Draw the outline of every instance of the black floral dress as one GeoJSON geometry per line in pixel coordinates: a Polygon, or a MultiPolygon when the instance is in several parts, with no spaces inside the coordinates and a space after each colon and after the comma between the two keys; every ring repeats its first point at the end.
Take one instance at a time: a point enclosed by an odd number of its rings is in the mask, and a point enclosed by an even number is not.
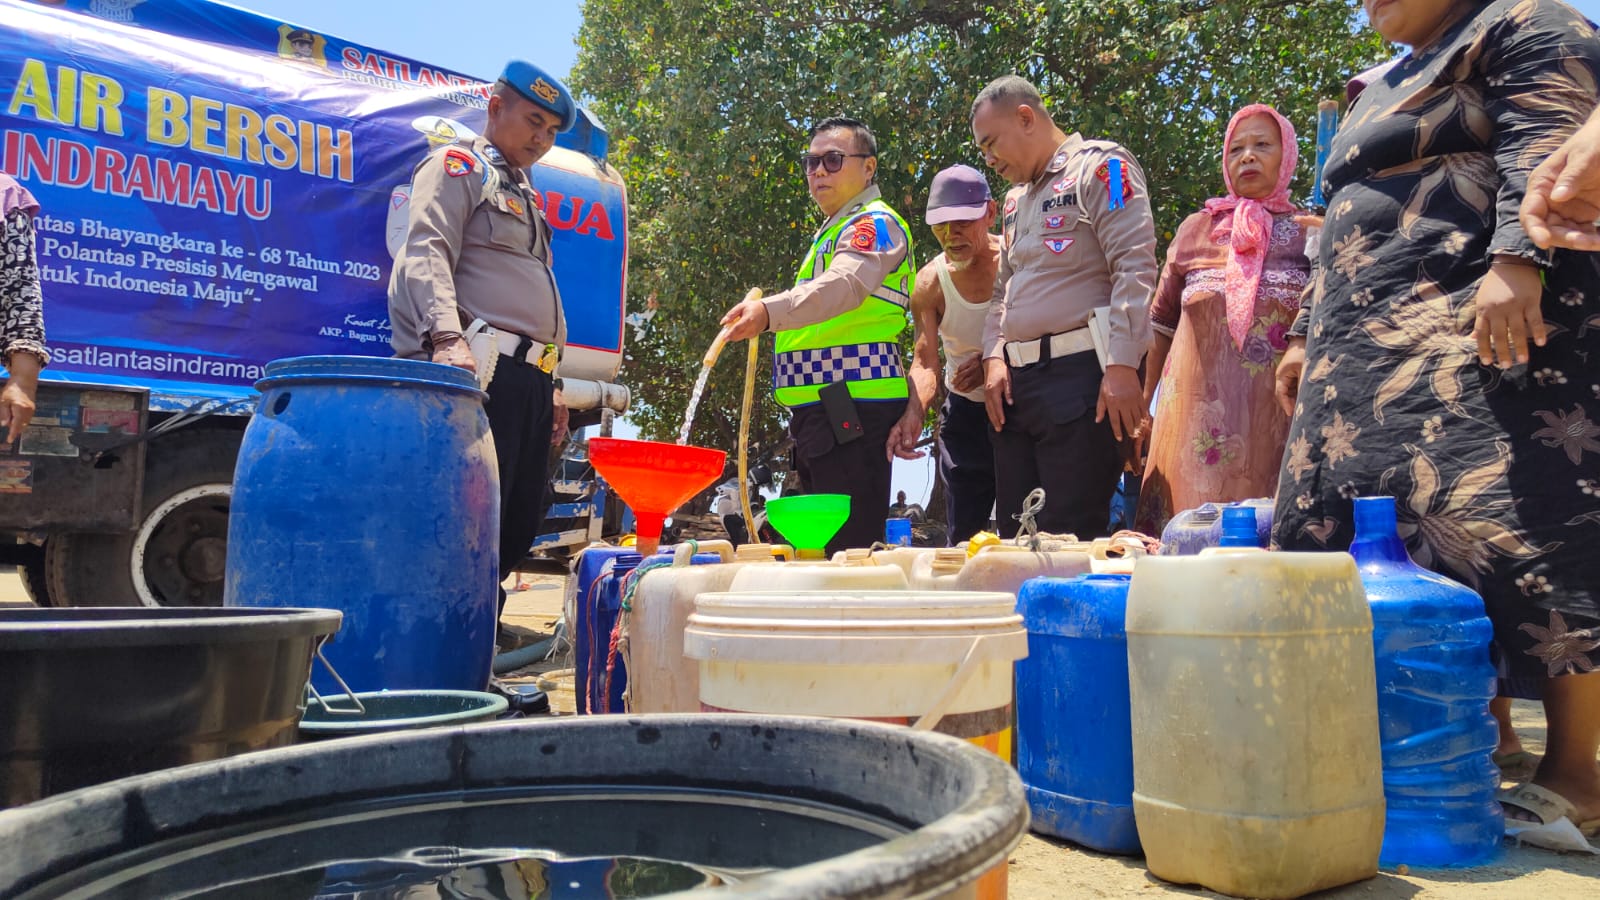
{"type": "Polygon", "coordinates": [[[1353,539],[1352,497],[1379,494],[1396,496],[1402,536],[1415,560],[1480,592],[1493,622],[1505,689],[1516,696],[1536,697],[1542,677],[1600,670],[1600,260],[1591,254],[1541,252],[1526,238],[1517,218],[1528,174],[1586,119],[1600,95],[1600,39],[1581,15],[1556,0],[1497,0],[1472,13],[1431,48],[1404,59],[1360,94],[1335,140],[1324,176],[1329,205],[1311,297],[1295,328],[1308,336],[1306,365],[1279,481],[1274,542],[1286,550],[1345,549],[1353,539]],[[1528,258],[1545,270],[1542,311],[1551,333],[1547,347],[1533,349],[1531,364],[1504,371],[1479,365],[1474,338],[1474,296],[1492,255],[1528,258]]]}

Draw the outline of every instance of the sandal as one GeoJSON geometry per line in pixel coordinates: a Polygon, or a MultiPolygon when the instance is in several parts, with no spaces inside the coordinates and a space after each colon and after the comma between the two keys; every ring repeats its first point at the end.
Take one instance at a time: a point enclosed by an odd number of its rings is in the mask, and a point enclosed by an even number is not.
{"type": "MultiPolygon", "coordinates": [[[[1564,819],[1571,821],[1586,839],[1600,835],[1600,817],[1580,822],[1575,819],[1576,809],[1572,804],[1559,794],[1529,782],[1500,793],[1498,799],[1502,806],[1513,807],[1523,810],[1535,816],[1539,825],[1550,825],[1564,819]]],[[[1532,826],[1535,822],[1508,817],[1506,822],[1532,826]]]]}
{"type": "Polygon", "coordinates": [[[1519,750],[1505,753],[1495,753],[1492,757],[1494,764],[1499,768],[1503,781],[1524,782],[1532,778],[1536,772],[1541,758],[1525,750],[1519,750]]]}

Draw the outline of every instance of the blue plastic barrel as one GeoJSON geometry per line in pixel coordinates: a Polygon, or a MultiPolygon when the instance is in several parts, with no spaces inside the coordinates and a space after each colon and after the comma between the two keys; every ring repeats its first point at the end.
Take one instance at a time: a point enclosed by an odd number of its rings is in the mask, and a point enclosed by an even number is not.
{"type": "Polygon", "coordinates": [[[1493,630],[1480,597],[1466,587],[1414,564],[1397,534],[1395,503],[1389,496],[1355,499],[1356,538],[1351,546],[1373,614],[1378,696],[1387,815],[1380,862],[1386,866],[1442,867],[1479,865],[1494,858],[1502,842],[1503,817],[1495,798],[1501,779],[1491,756],[1497,744],[1497,727],[1487,708],[1496,691],[1496,675],[1489,653],[1493,630]]]}
{"type": "Polygon", "coordinates": [[[1125,615],[1131,576],[1116,574],[1093,574],[1070,579],[1040,578],[1026,582],[1020,592],[1018,610],[1029,633],[1028,656],[1016,664],[1017,766],[1025,787],[1034,831],[1109,853],[1136,854],[1141,852],[1132,805],[1133,759],[1125,615]]]}
{"type": "MultiPolygon", "coordinates": [[[[461,369],[425,362],[399,359],[331,356],[287,359],[270,363],[257,387],[263,395],[244,435],[235,473],[229,523],[224,603],[230,607],[329,607],[343,612],[343,626],[326,648],[326,655],[354,691],[425,689],[482,690],[488,682],[495,637],[498,573],[499,486],[494,448],[475,378],[461,369]]],[[[332,677],[316,665],[312,682],[322,692],[336,690],[332,677]]]]}

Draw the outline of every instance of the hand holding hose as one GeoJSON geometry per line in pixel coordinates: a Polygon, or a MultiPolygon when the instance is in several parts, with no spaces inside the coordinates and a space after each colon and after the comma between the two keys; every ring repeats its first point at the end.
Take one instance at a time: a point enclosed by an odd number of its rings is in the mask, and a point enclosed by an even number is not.
{"type": "Polygon", "coordinates": [[[765,304],[760,299],[760,289],[752,289],[745,299],[728,311],[719,322],[724,327],[718,339],[719,343],[748,340],[758,336],[767,330],[770,320],[765,304]]]}

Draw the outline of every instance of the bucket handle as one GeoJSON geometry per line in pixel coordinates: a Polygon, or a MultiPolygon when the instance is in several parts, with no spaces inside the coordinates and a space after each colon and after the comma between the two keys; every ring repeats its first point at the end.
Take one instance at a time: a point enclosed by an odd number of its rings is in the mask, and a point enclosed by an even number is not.
{"type": "Polygon", "coordinates": [[[367,712],[363,703],[343,679],[329,660],[325,656],[323,650],[328,638],[325,636],[316,644],[315,659],[321,662],[324,667],[354,705],[354,709],[334,707],[318,692],[310,680],[307,681],[307,689],[318,704],[330,715],[363,715],[367,712]]]}
{"type": "Polygon", "coordinates": [[[735,557],[734,547],[729,541],[717,539],[702,542],[691,540],[686,541],[678,545],[674,551],[674,558],[672,563],[673,567],[685,567],[691,565],[695,554],[716,552],[725,564],[733,561],[735,557]]]}
{"type": "Polygon", "coordinates": [[[935,729],[961,691],[983,663],[988,662],[987,655],[979,652],[986,641],[1003,635],[981,635],[976,637],[954,674],[930,708],[911,726],[913,730],[930,731],[935,729]]]}

